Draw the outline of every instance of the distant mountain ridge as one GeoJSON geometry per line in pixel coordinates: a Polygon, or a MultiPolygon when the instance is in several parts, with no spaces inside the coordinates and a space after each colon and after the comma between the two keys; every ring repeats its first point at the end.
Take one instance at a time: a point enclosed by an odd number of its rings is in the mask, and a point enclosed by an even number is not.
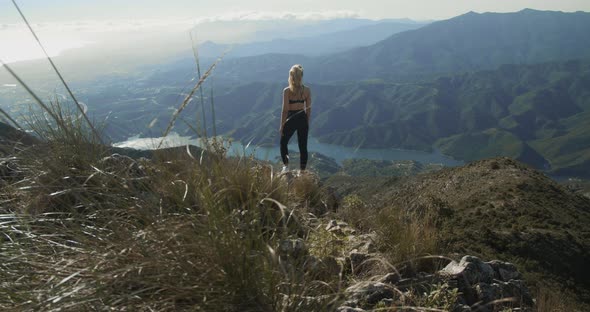
{"type": "MultiPolygon", "coordinates": [[[[388,79],[398,79],[413,75],[420,76],[483,69],[491,69],[503,64],[527,64],[559,60],[573,59],[590,56],[590,41],[586,33],[590,27],[590,13],[567,13],[544,11],[524,10],[516,13],[489,13],[479,14],[471,12],[446,21],[436,22],[421,29],[395,35],[371,47],[361,48],[341,54],[323,62],[323,64],[335,63],[356,57],[361,61],[355,64],[359,73],[357,79],[377,77],[388,79]],[[358,57],[360,55],[369,55],[370,57],[358,57]]],[[[336,79],[341,73],[332,72],[321,78],[328,80],[336,79]]]]}
{"type": "Polygon", "coordinates": [[[283,55],[279,54],[231,60],[220,66],[218,74],[240,80],[257,81],[276,81],[282,79],[286,69],[293,59],[298,59],[310,69],[306,75],[307,81],[321,83],[348,81],[377,78],[389,81],[407,81],[428,80],[434,77],[464,71],[492,69],[504,64],[530,64],[590,57],[590,41],[587,30],[590,29],[590,13],[582,12],[570,13],[529,10],[512,13],[468,13],[448,20],[435,22],[424,27],[399,33],[375,44],[332,55],[314,58],[303,58],[292,55],[283,55]],[[256,68],[256,72],[252,74],[252,68],[256,68]]]}
{"type": "Polygon", "coordinates": [[[205,57],[217,57],[227,50],[231,50],[225,58],[235,58],[274,53],[290,53],[297,51],[308,56],[317,56],[325,54],[340,52],[357,47],[374,44],[394,34],[404,31],[423,27],[426,23],[413,22],[409,20],[404,22],[392,21],[379,21],[378,23],[360,26],[355,28],[317,35],[311,35],[305,32],[299,38],[281,39],[275,39],[268,41],[260,41],[234,45],[226,44],[218,44],[211,41],[208,41],[199,45],[199,55],[205,57]]]}

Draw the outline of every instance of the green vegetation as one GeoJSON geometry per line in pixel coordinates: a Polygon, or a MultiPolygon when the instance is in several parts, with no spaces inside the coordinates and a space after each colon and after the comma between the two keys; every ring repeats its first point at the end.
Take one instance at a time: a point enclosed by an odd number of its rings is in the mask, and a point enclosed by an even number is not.
{"type": "Polygon", "coordinates": [[[437,147],[445,154],[452,155],[457,158],[468,161],[472,161],[492,157],[499,157],[501,156],[513,158],[530,164],[538,168],[544,168],[547,161],[527,144],[511,133],[504,130],[493,128],[481,132],[456,135],[448,138],[442,139],[437,142],[437,147]]]}
{"type": "Polygon", "coordinates": [[[442,139],[437,145],[443,153],[455,156],[459,158],[471,161],[491,156],[505,156],[513,158],[519,158],[525,147],[523,142],[509,132],[497,129],[490,129],[488,130],[474,134],[464,134],[458,135],[448,138],[442,139]]]}
{"type": "MultiPolygon", "coordinates": [[[[498,156],[512,157],[542,169],[549,169],[551,173],[584,176],[590,174],[587,158],[590,141],[587,137],[590,114],[588,110],[590,63],[586,61],[561,62],[532,65],[505,65],[496,70],[467,73],[438,79],[430,83],[397,84],[375,81],[333,86],[314,85],[315,103],[324,103],[315,107],[311,133],[323,142],[356,147],[392,147],[423,150],[431,150],[434,145],[450,156],[463,160],[472,160],[498,156]]],[[[258,83],[230,90],[217,101],[223,114],[233,123],[223,122],[224,131],[236,128],[229,133],[242,141],[273,142],[280,108],[277,103],[279,85],[266,85],[258,83]],[[256,97],[256,91],[261,94],[255,107],[240,108],[230,105],[244,95],[256,97]],[[255,117],[252,110],[266,112],[255,117]]]]}
{"type": "Polygon", "coordinates": [[[439,170],[443,168],[443,165],[433,164],[425,164],[415,161],[385,161],[361,159],[347,159],[343,161],[342,174],[353,176],[410,176],[425,172],[429,172],[439,170]]]}

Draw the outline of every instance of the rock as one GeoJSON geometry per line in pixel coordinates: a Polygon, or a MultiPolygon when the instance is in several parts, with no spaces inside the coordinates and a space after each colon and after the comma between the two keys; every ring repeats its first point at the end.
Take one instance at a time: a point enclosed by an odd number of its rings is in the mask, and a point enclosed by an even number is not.
{"type": "Polygon", "coordinates": [[[353,274],[358,275],[362,273],[368,269],[370,267],[364,262],[370,258],[368,254],[353,252],[349,255],[350,262],[349,262],[351,270],[353,274]]]}
{"type": "Polygon", "coordinates": [[[342,271],[342,264],[334,257],[330,256],[319,259],[316,257],[309,255],[305,263],[306,271],[310,273],[314,278],[322,280],[328,279],[331,277],[335,277],[339,276],[342,271]]]}
{"type": "Polygon", "coordinates": [[[480,302],[485,304],[500,299],[514,299],[514,302],[528,306],[532,306],[533,301],[529,291],[524,282],[517,280],[512,280],[509,282],[505,282],[499,281],[491,284],[483,283],[479,283],[474,286],[474,289],[480,302]]]}
{"type": "Polygon", "coordinates": [[[452,311],[455,312],[471,312],[472,310],[468,305],[464,305],[460,304],[460,305],[455,306],[452,311]]]}
{"type": "MultiPolygon", "coordinates": [[[[476,303],[484,305],[497,299],[517,298],[517,302],[526,306],[532,305],[532,298],[528,290],[523,281],[516,279],[521,277],[521,275],[512,264],[499,261],[493,261],[486,263],[476,257],[470,256],[464,256],[460,262],[453,261],[437,273],[438,276],[449,279],[449,283],[451,282],[456,283],[457,287],[462,294],[462,297],[465,303],[472,305],[476,303]]],[[[488,308],[479,307],[483,310],[488,308]]]]}
{"type": "Polygon", "coordinates": [[[401,278],[400,274],[396,273],[388,273],[379,279],[378,281],[382,283],[394,285],[398,283],[401,279],[401,278]]]}
{"type": "Polygon", "coordinates": [[[492,260],[494,261],[487,262],[494,270],[495,274],[495,278],[502,281],[507,282],[514,279],[522,279],[522,275],[517,270],[516,266],[510,263],[497,260],[492,260]]]}
{"type": "Polygon", "coordinates": [[[384,299],[393,299],[394,293],[392,286],[379,282],[360,282],[346,289],[345,293],[348,297],[357,302],[361,303],[365,303],[372,306],[384,299]]]}
{"type": "Polygon", "coordinates": [[[453,261],[446,266],[443,270],[439,271],[441,275],[456,279],[463,279],[467,285],[473,285],[479,282],[491,283],[495,275],[494,269],[489,264],[485,263],[476,257],[470,256],[464,256],[459,263],[453,261]]]}
{"type": "Polygon", "coordinates": [[[502,292],[500,286],[496,283],[491,284],[483,283],[477,283],[474,287],[475,292],[477,295],[477,300],[483,303],[487,303],[501,298],[502,292]]]}
{"type": "Polygon", "coordinates": [[[371,233],[367,234],[362,234],[357,236],[351,235],[348,240],[348,249],[352,252],[357,252],[369,254],[377,252],[377,248],[375,244],[376,237],[376,233],[371,233]]]}
{"type": "Polygon", "coordinates": [[[341,236],[346,235],[354,234],[357,232],[345,222],[333,220],[332,220],[330,221],[329,221],[325,229],[327,231],[341,236]]]}
{"type": "Polygon", "coordinates": [[[522,305],[527,306],[532,306],[534,303],[533,299],[528,288],[523,280],[511,280],[507,282],[498,282],[498,286],[501,288],[502,298],[515,298],[515,302],[522,305]]]}
{"type": "Polygon", "coordinates": [[[365,310],[359,308],[355,308],[347,306],[342,306],[336,309],[337,312],[365,312],[365,310]]]}

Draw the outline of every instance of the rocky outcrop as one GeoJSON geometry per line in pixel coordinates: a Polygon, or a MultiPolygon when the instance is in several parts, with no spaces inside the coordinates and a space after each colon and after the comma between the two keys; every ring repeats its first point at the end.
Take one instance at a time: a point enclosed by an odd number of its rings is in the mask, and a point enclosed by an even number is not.
{"type": "Polygon", "coordinates": [[[385,261],[375,246],[375,233],[361,234],[344,222],[330,219],[325,227],[326,231],[338,237],[345,237],[346,241],[341,271],[341,275],[348,275],[357,282],[348,285],[344,292],[345,300],[336,311],[363,311],[380,307],[390,307],[405,306],[420,303],[420,305],[432,308],[443,308],[453,311],[493,311],[503,308],[519,307],[521,311],[529,311],[533,304],[533,299],[520,273],[513,264],[497,260],[485,262],[476,257],[467,255],[456,261],[451,261],[442,269],[432,273],[419,272],[409,276],[404,276],[392,266],[377,265],[385,261]]]}
{"type": "Polygon", "coordinates": [[[484,262],[477,257],[465,256],[458,262],[453,260],[444,268],[432,274],[424,273],[409,277],[403,278],[397,273],[389,273],[385,275],[373,277],[368,280],[357,282],[345,290],[346,301],[337,311],[365,311],[365,309],[373,309],[377,306],[386,307],[406,306],[408,302],[422,303],[422,307],[438,308],[442,307],[451,311],[496,311],[500,309],[518,307],[520,311],[532,311],[533,300],[525,282],[521,279],[521,275],[512,264],[496,260],[488,262],[484,262]]]}
{"type": "Polygon", "coordinates": [[[467,255],[458,260],[448,261],[443,268],[434,272],[398,272],[395,267],[381,264],[387,262],[375,247],[376,233],[361,234],[345,222],[329,219],[326,223],[316,226],[334,237],[334,244],[341,244],[340,255],[319,257],[310,252],[309,247],[305,240],[299,239],[282,241],[278,253],[286,259],[285,264],[291,269],[293,261],[303,261],[308,272],[324,279],[331,277],[338,278],[342,281],[354,281],[343,285],[343,299],[335,311],[344,312],[353,312],[368,311],[379,308],[409,306],[467,312],[471,311],[490,312],[510,308],[517,308],[521,311],[532,311],[533,299],[521,274],[513,264],[497,260],[486,262],[476,257],[467,255]]]}
{"type": "Polygon", "coordinates": [[[450,281],[454,284],[458,286],[459,291],[463,294],[462,298],[464,303],[475,307],[484,307],[489,305],[493,305],[492,302],[505,300],[513,305],[515,303],[520,305],[529,306],[533,306],[533,299],[527,287],[522,279],[522,275],[513,264],[496,260],[488,262],[484,262],[477,257],[469,256],[465,256],[459,262],[453,261],[437,273],[441,277],[450,281]]]}

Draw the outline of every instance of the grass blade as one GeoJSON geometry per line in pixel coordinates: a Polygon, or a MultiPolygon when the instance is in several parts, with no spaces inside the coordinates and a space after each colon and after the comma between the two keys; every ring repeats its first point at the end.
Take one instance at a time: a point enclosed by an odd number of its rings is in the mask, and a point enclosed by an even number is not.
{"type": "Polygon", "coordinates": [[[58,125],[62,128],[65,133],[69,133],[68,127],[62,123],[60,119],[32,90],[7,64],[0,60],[0,64],[10,73],[12,77],[16,79],[21,86],[31,95],[37,104],[51,116],[53,120],[55,120],[58,125]]]}
{"type": "Polygon", "coordinates": [[[162,136],[162,138],[157,148],[161,148],[162,145],[166,137],[167,137],[175,123],[176,120],[182,111],[187,106],[197,89],[199,89],[204,82],[209,76],[218,64],[228,52],[224,52],[209,68],[205,73],[199,80],[195,86],[187,96],[183,102],[173,115],[171,120],[169,123],[167,128],[162,136]]]}
{"type": "MultiPolygon", "coordinates": [[[[191,44],[197,68],[197,73],[199,80],[201,77],[201,71],[199,59],[198,54],[198,50],[195,44],[193,36],[192,31],[188,33],[190,34],[191,44]]],[[[200,99],[202,112],[203,126],[204,135],[207,140],[207,130],[206,115],[205,110],[204,97],[202,88],[200,88],[200,99]]]]}
{"type": "Polygon", "coordinates": [[[40,40],[33,29],[18,5],[15,0],[11,0],[22,18],[34,37],[37,42],[56,73],[60,80],[63,84],[70,96],[72,98],[78,109],[91,129],[96,138],[100,143],[104,144],[99,134],[89,119],[87,115],[82,107],[74,95],[69,86],[54,63],[52,59],[48,54],[45,49],[40,40]]]}

